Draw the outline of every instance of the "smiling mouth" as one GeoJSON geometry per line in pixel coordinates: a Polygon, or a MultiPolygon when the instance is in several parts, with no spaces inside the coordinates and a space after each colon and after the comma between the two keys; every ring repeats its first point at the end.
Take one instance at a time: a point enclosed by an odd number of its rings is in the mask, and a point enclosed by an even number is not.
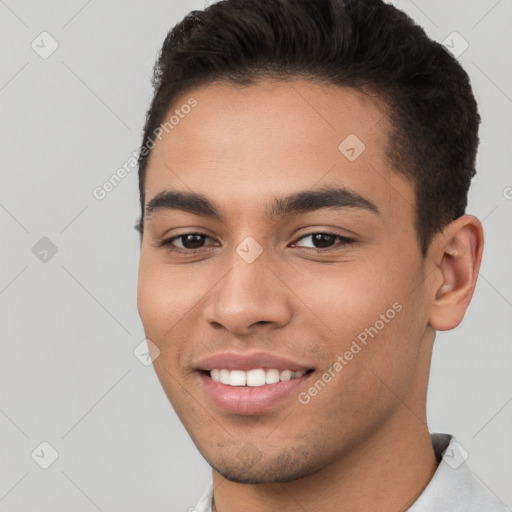
{"type": "Polygon", "coordinates": [[[201,372],[209,377],[214,381],[226,385],[234,387],[259,387],[288,381],[299,378],[314,371],[313,369],[299,371],[272,369],[267,369],[257,368],[246,371],[242,370],[234,370],[219,368],[215,368],[210,370],[205,370],[201,372]]]}

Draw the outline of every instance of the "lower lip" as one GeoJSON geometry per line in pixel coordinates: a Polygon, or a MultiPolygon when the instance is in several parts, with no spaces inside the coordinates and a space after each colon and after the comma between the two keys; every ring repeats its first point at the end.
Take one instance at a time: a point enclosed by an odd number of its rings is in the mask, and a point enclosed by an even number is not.
{"type": "Polygon", "coordinates": [[[229,386],[212,380],[211,377],[203,373],[199,374],[203,388],[206,394],[209,398],[217,407],[226,412],[245,415],[250,415],[259,414],[271,409],[287,398],[298,396],[298,391],[301,386],[310,376],[314,372],[310,372],[299,377],[277,383],[254,387],[248,386],[229,386]]]}

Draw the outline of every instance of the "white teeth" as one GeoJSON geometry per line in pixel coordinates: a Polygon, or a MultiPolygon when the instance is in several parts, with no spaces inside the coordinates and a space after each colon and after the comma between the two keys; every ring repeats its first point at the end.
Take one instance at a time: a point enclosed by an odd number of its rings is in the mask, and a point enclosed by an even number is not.
{"type": "Polygon", "coordinates": [[[306,371],[298,371],[270,369],[266,370],[262,369],[254,369],[247,371],[239,370],[217,369],[212,369],[210,372],[211,379],[226,385],[235,386],[243,386],[258,387],[267,384],[273,384],[282,381],[287,381],[302,376],[306,371]]]}
{"type": "Polygon", "coordinates": [[[267,384],[271,384],[279,382],[280,378],[280,374],[279,370],[273,369],[271,369],[266,371],[265,383],[267,384]]]}
{"type": "Polygon", "coordinates": [[[293,372],[289,370],[285,370],[280,372],[280,380],[282,381],[286,381],[291,379],[293,375],[293,372]]]}
{"type": "Polygon", "coordinates": [[[229,381],[230,371],[226,369],[222,369],[219,373],[219,378],[220,382],[224,384],[229,385],[229,381]]]}
{"type": "Polygon", "coordinates": [[[229,385],[234,386],[245,386],[246,384],[247,376],[247,372],[240,370],[233,370],[230,372],[229,379],[229,385]]]}
{"type": "Polygon", "coordinates": [[[246,380],[247,386],[253,386],[251,387],[261,386],[265,385],[266,377],[265,370],[261,369],[254,369],[246,372],[247,378],[246,380]]]}

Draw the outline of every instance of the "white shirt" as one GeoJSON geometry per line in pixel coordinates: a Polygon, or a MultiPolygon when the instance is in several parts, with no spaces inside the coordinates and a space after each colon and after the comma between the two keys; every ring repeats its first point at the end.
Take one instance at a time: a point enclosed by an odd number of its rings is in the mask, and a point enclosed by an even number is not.
{"type": "MultiPolygon", "coordinates": [[[[431,434],[432,442],[437,459],[441,461],[435,473],[424,491],[408,510],[408,512],[512,512],[512,510],[503,503],[490,491],[483,486],[472,473],[465,461],[467,453],[462,446],[458,444],[453,436],[448,434],[431,434]]],[[[189,512],[212,512],[213,485],[211,481],[196,507],[189,512]]]]}

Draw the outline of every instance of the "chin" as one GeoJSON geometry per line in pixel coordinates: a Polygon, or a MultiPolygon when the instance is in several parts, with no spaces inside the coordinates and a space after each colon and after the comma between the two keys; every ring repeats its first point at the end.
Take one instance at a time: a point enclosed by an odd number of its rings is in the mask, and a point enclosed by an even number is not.
{"type": "Polygon", "coordinates": [[[221,468],[223,469],[214,468],[221,476],[230,481],[235,483],[246,484],[274,484],[290,482],[308,476],[308,472],[295,472],[276,471],[271,473],[264,471],[255,471],[239,468],[221,468]]]}
{"type": "Polygon", "coordinates": [[[284,483],[300,479],[312,474],[321,468],[314,469],[300,457],[292,460],[286,455],[280,454],[273,460],[264,460],[263,457],[253,461],[244,461],[242,456],[236,460],[224,460],[217,463],[207,460],[210,466],[223,477],[232,482],[244,484],[267,484],[284,483]]]}

